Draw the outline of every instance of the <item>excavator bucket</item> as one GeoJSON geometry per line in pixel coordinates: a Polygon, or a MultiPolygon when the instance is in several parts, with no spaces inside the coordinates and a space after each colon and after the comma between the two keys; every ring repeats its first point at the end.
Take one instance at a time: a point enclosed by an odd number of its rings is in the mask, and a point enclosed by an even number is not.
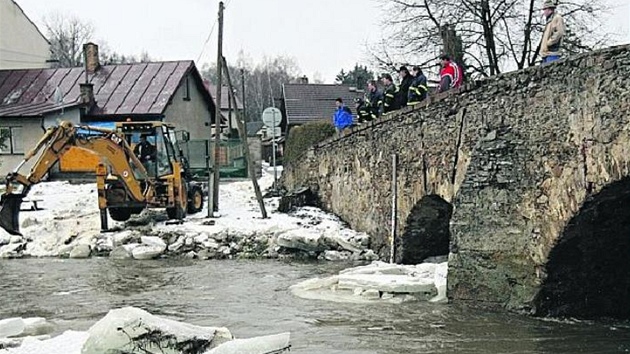
{"type": "Polygon", "coordinates": [[[10,234],[13,235],[21,235],[19,228],[19,215],[20,209],[23,199],[23,195],[19,194],[4,194],[0,199],[1,206],[0,209],[0,226],[10,234]]]}

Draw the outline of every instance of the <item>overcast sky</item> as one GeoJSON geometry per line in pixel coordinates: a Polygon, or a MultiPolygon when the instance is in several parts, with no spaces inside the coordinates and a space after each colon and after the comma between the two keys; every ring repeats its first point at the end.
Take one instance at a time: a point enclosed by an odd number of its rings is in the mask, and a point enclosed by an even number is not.
{"type": "MultiPolygon", "coordinates": [[[[374,0],[226,0],[225,21],[224,54],[229,62],[235,62],[241,49],[256,63],[266,56],[287,55],[295,58],[303,74],[312,78],[317,75],[326,82],[331,84],[340,69],[353,67],[356,62],[369,64],[369,57],[365,49],[365,42],[380,40],[379,25],[382,11],[374,0]]],[[[106,41],[110,48],[122,54],[139,54],[144,50],[153,58],[161,60],[173,60],[194,59],[198,65],[216,60],[217,28],[213,33],[210,41],[204,45],[217,16],[218,0],[117,0],[97,1],[75,0],[15,0],[44,33],[42,19],[46,14],[58,13],[78,16],[94,25],[97,39],[106,41]]],[[[630,0],[617,0],[622,4],[611,16],[610,26],[619,36],[618,43],[630,43],[630,0]]]]}

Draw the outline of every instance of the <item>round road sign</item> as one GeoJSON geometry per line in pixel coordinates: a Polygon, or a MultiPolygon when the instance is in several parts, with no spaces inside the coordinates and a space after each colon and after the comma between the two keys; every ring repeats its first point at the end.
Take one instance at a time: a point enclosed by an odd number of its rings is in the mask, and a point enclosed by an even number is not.
{"type": "Polygon", "coordinates": [[[277,108],[273,107],[267,107],[263,112],[262,116],[262,120],[265,126],[270,127],[276,127],[280,126],[282,119],[282,115],[281,111],[277,108]]]}

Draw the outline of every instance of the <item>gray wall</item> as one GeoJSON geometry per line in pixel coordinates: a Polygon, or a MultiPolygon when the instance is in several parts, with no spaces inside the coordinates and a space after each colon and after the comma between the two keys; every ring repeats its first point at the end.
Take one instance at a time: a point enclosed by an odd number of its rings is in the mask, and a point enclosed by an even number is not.
{"type": "MultiPolygon", "coordinates": [[[[286,166],[282,181],[289,190],[307,185],[318,193],[325,208],[337,214],[355,229],[369,233],[372,237],[372,246],[384,257],[388,256],[390,227],[392,154],[399,153],[398,182],[398,235],[419,235],[409,230],[421,219],[409,214],[425,196],[437,196],[454,207],[450,225],[449,296],[455,300],[536,313],[548,299],[541,298],[540,290],[548,281],[550,255],[556,244],[565,238],[565,227],[583,208],[585,201],[595,198],[612,183],[626,179],[630,170],[630,46],[620,46],[579,56],[544,67],[535,67],[469,84],[460,91],[434,97],[428,102],[382,118],[344,138],[325,142],[310,150],[298,164],[286,166]]],[[[566,257],[576,263],[581,257],[566,257]]],[[[604,253],[594,259],[607,258],[604,253]]],[[[628,262],[617,259],[620,266],[628,262]]]]}
{"type": "Polygon", "coordinates": [[[184,100],[185,79],[176,92],[171,103],[167,107],[165,114],[165,121],[175,124],[178,130],[187,130],[190,134],[191,139],[210,139],[210,130],[211,114],[210,110],[196,84],[195,85],[193,76],[189,74],[190,100],[184,100]]]}

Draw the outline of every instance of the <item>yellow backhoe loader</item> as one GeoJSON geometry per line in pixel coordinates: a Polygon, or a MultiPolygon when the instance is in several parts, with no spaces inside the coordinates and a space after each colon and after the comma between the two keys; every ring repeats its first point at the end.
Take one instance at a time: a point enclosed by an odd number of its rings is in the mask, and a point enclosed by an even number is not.
{"type": "Polygon", "coordinates": [[[146,208],[165,208],[170,219],[183,219],[186,215],[202,211],[204,197],[201,185],[191,180],[186,161],[177,147],[174,126],[161,122],[132,122],[116,123],[116,130],[85,126],[78,126],[68,122],[63,122],[57,126],[49,128],[34,148],[26,154],[22,162],[6,177],[6,190],[0,199],[0,226],[11,234],[20,235],[19,224],[19,214],[21,203],[28,193],[32,185],[39,183],[66,152],[74,147],[89,150],[101,158],[96,170],[96,176],[101,226],[102,231],[108,230],[108,212],[112,219],[118,221],[126,221],[134,214],[138,214],[146,208]],[[19,170],[31,159],[38,156],[28,175],[20,174],[19,170]]]}

